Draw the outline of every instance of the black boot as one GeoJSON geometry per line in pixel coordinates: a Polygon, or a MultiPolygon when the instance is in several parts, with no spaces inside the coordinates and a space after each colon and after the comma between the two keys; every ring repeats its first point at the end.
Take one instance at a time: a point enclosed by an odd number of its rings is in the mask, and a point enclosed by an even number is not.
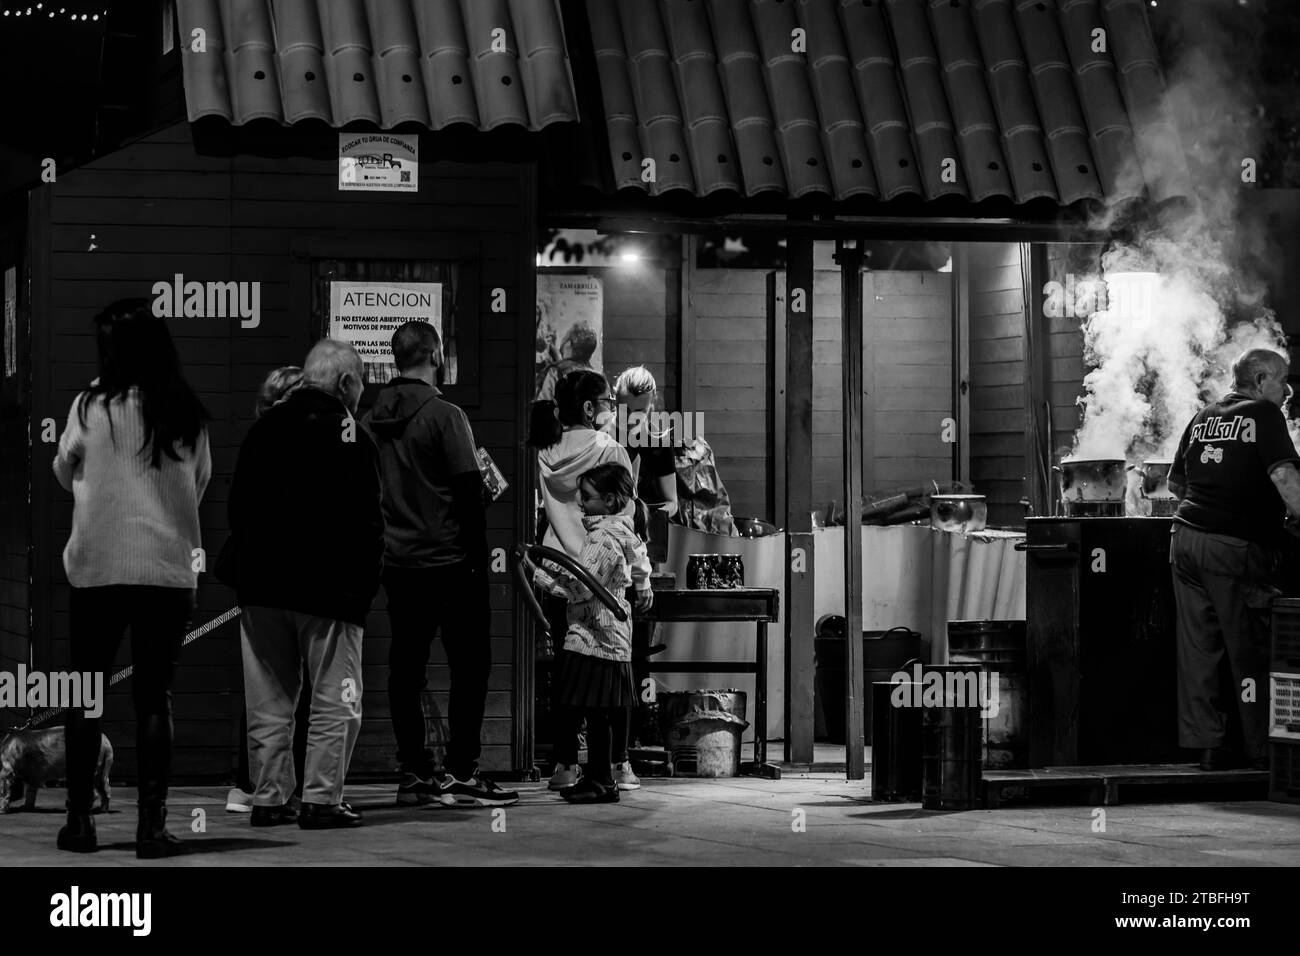
{"type": "Polygon", "coordinates": [[[89,811],[82,812],[69,809],[66,824],[58,831],[57,846],[60,850],[83,853],[97,852],[97,838],[94,820],[89,811]]]}
{"type": "Polygon", "coordinates": [[[139,818],[136,841],[136,856],[141,859],[153,859],[162,858],[175,854],[181,842],[165,828],[166,808],[164,804],[152,802],[139,805],[139,818]]]}

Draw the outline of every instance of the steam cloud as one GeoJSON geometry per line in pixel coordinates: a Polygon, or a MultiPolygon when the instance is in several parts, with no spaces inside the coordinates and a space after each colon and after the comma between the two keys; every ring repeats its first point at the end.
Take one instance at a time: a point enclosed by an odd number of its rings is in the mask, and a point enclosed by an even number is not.
{"type": "MultiPolygon", "coordinates": [[[[1101,275],[1086,278],[1108,280],[1107,309],[1094,313],[1084,324],[1085,360],[1094,369],[1084,379],[1083,422],[1074,438],[1073,458],[1172,459],[1185,425],[1204,404],[1232,390],[1232,359],[1248,348],[1269,348],[1287,355],[1285,331],[1265,301],[1266,284],[1255,267],[1265,261],[1263,231],[1242,225],[1241,191],[1253,188],[1241,180],[1241,159],[1260,155],[1249,77],[1244,67],[1259,36],[1236,35],[1229,40],[1210,15],[1210,4],[1190,3],[1180,28],[1183,45],[1167,69],[1167,98],[1196,189],[1196,200],[1183,210],[1167,209],[1140,222],[1118,222],[1115,209],[1093,225],[1105,228],[1122,227],[1125,238],[1112,241],[1101,257],[1101,275]],[[1135,281],[1123,273],[1158,273],[1148,281],[1154,291],[1138,310],[1115,307],[1116,291],[1123,292],[1135,281]]],[[[1300,424],[1290,422],[1293,440],[1300,437],[1300,424]]]]}

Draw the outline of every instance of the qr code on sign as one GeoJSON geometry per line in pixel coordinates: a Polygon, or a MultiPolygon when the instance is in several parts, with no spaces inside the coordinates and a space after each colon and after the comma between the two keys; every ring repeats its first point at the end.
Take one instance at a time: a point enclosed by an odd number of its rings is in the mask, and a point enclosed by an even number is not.
{"type": "Polygon", "coordinates": [[[410,171],[401,171],[400,176],[400,182],[410,182],[410,178],[411,174],[410,171]]]}

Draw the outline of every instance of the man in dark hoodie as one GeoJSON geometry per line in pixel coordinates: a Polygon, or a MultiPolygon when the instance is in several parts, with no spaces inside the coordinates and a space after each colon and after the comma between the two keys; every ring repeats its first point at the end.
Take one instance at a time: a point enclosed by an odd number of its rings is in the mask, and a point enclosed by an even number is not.
{"type": "Polygon", "coordinates": [[[364,386],[360,356],[347,344],[324,339],[311,350],[303,368],[303,386],[253,424],[240,450],[228,502],[231,539],[218,568],[219,579],[235,588],[240,605],[250,763],[259,768],[251,823],[258,827],[297,822],[304,830],[360,826],[362,817],[342,801],[344,782],[361,723],[362,669],[361,653],[365,619],[379,587],[383,553],[383,523],[377,455],[372,440],[353,418],[364,386]],[[293,753],[294,713],[301,686],[304,659],[311,676],[312,696],[301,813],[288,805],[295,786],[293,753]]]}
{"type": "Polygon", "coordinates": [[[396,330],[391,343],[399,375],[383,387],[363,422],[376,439],[381,467],[386,538],[384,582],[391,626],[388,695],[402,777],[397,794],[398,804],[440,803],[448,805],[501,806],[517,802],[517,794],[500,788],[479,774],[480,739],[491,664],[486,497],[470,424],[463,410],[443,399],[435,384],[442,359],[438,330],[428,322],[410,321],[396,330]],[[425,689],[432,639],[441,631],[450,672],[449,739],[442,773],[437,770],[427,742],[420,693],[425,689]]]}

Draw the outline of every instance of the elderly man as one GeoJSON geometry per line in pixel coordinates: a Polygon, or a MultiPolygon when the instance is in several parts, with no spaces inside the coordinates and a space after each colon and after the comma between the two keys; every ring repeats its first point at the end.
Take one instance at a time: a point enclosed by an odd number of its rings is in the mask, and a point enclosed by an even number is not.
{"type": "Polygon", "coordinates": [[[1235,386],[1229,394],[1198,412],[1182,436],[1170,473],[1169,488],[1181,499],[1174,521],[1170,552],[1178,617],[1178,701],[1180,746],[1201,751],[1201,770],[1210,771],[1246,765],[1267,769],[1269,604],[1278,591],[1272,580],[1278,566],[1285,517],[1300,515],[1300,458],[1289,436],[1282,410],[1289,396],[1287,358],[1269,349],[1250,349],[1233,363],[1235,386]],[[1245,759],[1229,746],[1229,707],[1235,707],[1240,722],[1245,759]],[[1231,701],[1220,698],[1220,666],[1225,654],[1231,675],[1231,701]]]}
{"type": "Polygon", "coordinates": [[[384,534],[377,450],[354,418],[363,388],[363,364],[349,344],[324,340],[311,349],[303,368],[303,386],[253,424],[240,451],[229,497],[232,572],[240,606],[250,764],[258,769],[251,824],[258,827],[297,822],[304,830],[358,826],[362,817],[341,800],[345,777],[361,723],[363,628],[381,579],[384,534]],[[288,803],[296,785],[292,749],[295,710],[305,661],[311,678],[312,696],[301,812],[288,803]]]}

